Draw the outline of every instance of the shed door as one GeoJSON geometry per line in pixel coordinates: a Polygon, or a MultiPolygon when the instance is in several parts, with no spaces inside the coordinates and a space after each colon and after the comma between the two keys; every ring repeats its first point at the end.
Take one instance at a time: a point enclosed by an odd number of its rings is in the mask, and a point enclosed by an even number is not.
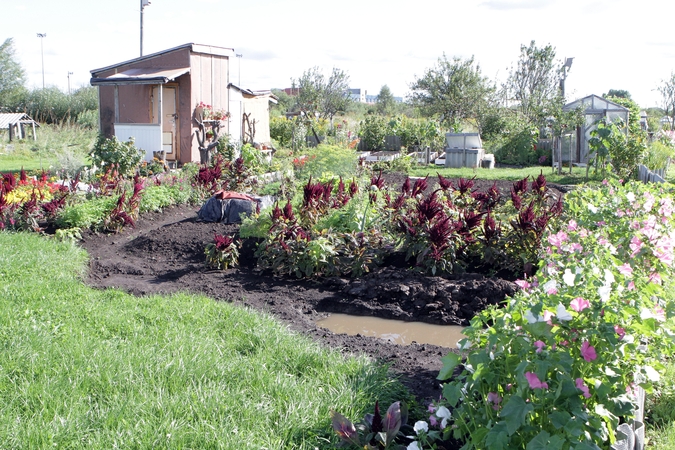
{"type": "MultiPolygon", "coordinates": [[[[165,152],[166,160],[175,160],[179,159],[179,153],[178,142],[180,142],[178,134],[179,129],[177,109],[178,86],[174,85],[166,85],[162,86],[153,86],[153,99],[159,99],[159,89],[162,89],[161,104],[162,111],[161,113],[162,135],[162,150],[165,152]]],[[[153,104],[153,122],[158,124],[160,117],[157,108],[160,102],[156,100],[153,104]]]]}

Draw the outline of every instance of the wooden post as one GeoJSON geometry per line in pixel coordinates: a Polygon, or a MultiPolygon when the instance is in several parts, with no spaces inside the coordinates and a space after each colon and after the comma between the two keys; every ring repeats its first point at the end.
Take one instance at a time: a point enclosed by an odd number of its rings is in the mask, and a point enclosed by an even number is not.
{"type": "Polygon", "coordinates": [[[114,121],[115,123],[119,123],[119,87],[118,85],[114,85],[114,121]]]}

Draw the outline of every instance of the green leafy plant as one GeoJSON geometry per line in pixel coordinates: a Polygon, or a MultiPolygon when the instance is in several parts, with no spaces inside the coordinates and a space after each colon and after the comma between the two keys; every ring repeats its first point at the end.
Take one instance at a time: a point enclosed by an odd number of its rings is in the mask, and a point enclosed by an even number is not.
{"type": "Polygon", "coordinates": [[[133,138],[126,142],[121,142],[115,137],[107,138],[103,135],[99,135],[92,151],[91,156],[92,164],[101,169],[106,170],[114,166],[122,176],[127,176],[132,174],[138,167],[144,156],[143,151],[135,147],[133,138]]]}
{"type": "Polygon", "coordinates": [[[379,450],[390,449],[399,450],[407,448],[395,441],[402,435],[401,428],[407,424],[408,412],[405,402],[395,402],[388,409],[384,417],[381,416],[378,402],[375,402],[374,414],[368,414],[356,425],[339,413],[332,411],[331,415],[332,425],[334,430],[345,444],[368,450],[379,450]]]}
{"type": "Polygon", "coordinates": [[[207,265],[214,268],[226,270],[227,268],[238,266],[239,254],[239,249],[240,243],[232,236],[215,234],[213,243],[209,243],[206,247],[205,252],[207,265]]]}
{"type": "Polygon", "coordinates": [[[490,308],[474,318],[464,333],[467,337],[458,344],[469,351],[465,360],[454,354],[445,355],[439,379],[445,380],[456,374],[443,388],[443,404],[452,410],[452,421],[448,422],[445,433],[465,442],[464,448],[545,448],[600,449],[617,441],[615,431],[620,421],[628,421],[635,410],[637,385],[649,391],[659,375],[662,360],[673,350],[673,241],[672,230],[675,208],[671,194],[633,183],[622,186],[608,182],[599,189],[582,189],[568,194],[565,227],[546,236],[546,251],[536,278],[516,281],[523,291],[502,308],[490,308]]]}

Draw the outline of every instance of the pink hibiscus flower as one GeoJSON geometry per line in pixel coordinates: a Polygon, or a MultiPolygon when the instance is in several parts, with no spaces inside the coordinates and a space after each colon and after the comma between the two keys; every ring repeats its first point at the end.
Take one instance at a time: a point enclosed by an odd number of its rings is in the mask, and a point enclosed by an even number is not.
{"type": "Polygon", "coordinates": [[[581,297],[577,297],[570,302],[570,306],[574,311],[579,312],[580,312],[589,307],[590,307],[590,303],[588,300],[584,299],[581,297]]]}
{"type": "Polygon", "coordinates": [[[536,388],[548,389],[548,384],[545,382],[540,381],[536,374],[532,372],[526,372],[525,375],[531,389],[538,389],[536,388]]]}
{"type": "Polygon", "coordinates": [[[584,359],[588,362],[590,362],[596,359],[597,358],[597,354],[594,347],[590,345],[591,344],[587,341],[582,342],[581,350],[581,354],[584,359]]]}
{"type": "Polygon", "coordinates": [[[581,390],[585,398],[590,398],[591,396],[589,389],[584,383],[583,379],[578,377],[575,381],[576,387],[581,390]]]}

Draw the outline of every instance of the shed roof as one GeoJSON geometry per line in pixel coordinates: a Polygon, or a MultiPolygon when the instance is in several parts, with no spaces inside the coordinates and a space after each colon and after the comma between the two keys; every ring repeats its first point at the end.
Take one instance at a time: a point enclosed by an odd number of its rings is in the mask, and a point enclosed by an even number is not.
{"type": "Polygon", "coordinates": [[[40,125],[27,114],[25,113],[2,113],[0,116],[0,128],[6,128],[10,125],[21,123],[26,123],[40,125]]]}
{"type": "Polygon", "coordinates": [[[225,56],[229,58],[234,56],[234,49],[215,46],[191,43],[187,43],[182,45],[150,54],[97,69],[91,70],[92,77],[96,78],[97,73],[113,69],[133,63],[148,60],[182,49],[189,48],[191,52],[207,54],[217,56],[225,56]]]}
{"type": "Polygon", "coordinates": [[[190,71],[189,67],[174,69],[142,69],[138,68],[130,69],[101,78],[96,77],[92,78],[90,82],[92,86],[103,85],[119,85],[142,84],[165,84],[190,71]]]}
{"type": "Polygon", "coordinates": [[[574,109],[583,104],[585,108],[585,112],[602,111],[628,111],[628,108],[599,96],[595,95],[589,95],[589,96],[576,100],[568,104],[563,107],[564,110],[572,110],[574,109]]]}
{"type": "Polygon", "coordinates": [[[232,88],[242,93],[242,95],[250,97],[268,97],[268,100],[276,104],[278,103],[278,97],[269,90],[254,90],[243,88],[238,86],[233,83],[229,83],[227,88],[232,88]]]}

